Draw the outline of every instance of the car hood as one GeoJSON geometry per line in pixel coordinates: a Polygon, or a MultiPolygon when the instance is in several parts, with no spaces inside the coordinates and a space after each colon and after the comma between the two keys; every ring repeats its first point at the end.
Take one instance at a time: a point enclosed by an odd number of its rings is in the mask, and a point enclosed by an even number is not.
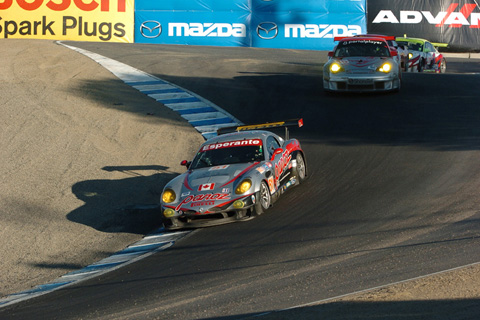
{"type": "Polygon", "coordinates": [[[390,60],[390,58],[382,57],[350,57],[346,58],[342,58],[337,60],[346,68],[350,68],[354,69],[357,68],[361,68],[376,67],[389,60],[390,60]]]}
{"type": "Polygon", "coordinates": [[[209,192],[230,192],[231,190],[226,191],[225,189],[231,184],[236,181],[254,168],[260,165],[261,162],[252,163],[232,164],[208,167],[187,171],[170,182],[169,187],[181,192],[182,195],[209,192]]]}
{"type": "Polygon", "coordinates": [[[186,176],[184,182],[185,186],[190,186],[194,190],[202,185],[214,183],[217,188],[223,185],[227,184],[237,177],[241,173],[254,164],[252,163],[248,164],[235,164],[216,166],[198,169],[186,173],[186,176]]]}

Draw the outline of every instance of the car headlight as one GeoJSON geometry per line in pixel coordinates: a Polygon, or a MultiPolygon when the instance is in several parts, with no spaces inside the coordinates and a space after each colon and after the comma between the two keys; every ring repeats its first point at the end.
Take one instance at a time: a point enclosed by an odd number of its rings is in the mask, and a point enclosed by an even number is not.
{"type": "Polygon", "coordinates": [[[165,203],[171,203],[176,200],[176,195],[174,191],[170,189],[167,189],[163,192],[162,197],[162,201],[165,203]]]}
{"type": "Polygon", "coordinates": [[[335,74],[336,73],[343,71],[343,67],[340,64],[335,62],[331,64],[329,70],[330,68],[330,72],[335,74]]]}
{"type": "Polygon", "coordinates": [[[246,192],[251,188],[252,184],[251,180],[249,179],[245,179],[245,180],[241,182],[238,186],[235,191],[236,194],[242,194],[246,192]]]}
{"type": "Polygon", "coordinates": [[[409,59],[412,59],[413,58],[413,54],[411,53],[409,53],[408,56],[409,59]]]}
{"type": "Polygon", "coordinates": [[[385,63],[376,70],[384,73],[389,73],[392,69],[392,65],[389,63],[385,63]]]}

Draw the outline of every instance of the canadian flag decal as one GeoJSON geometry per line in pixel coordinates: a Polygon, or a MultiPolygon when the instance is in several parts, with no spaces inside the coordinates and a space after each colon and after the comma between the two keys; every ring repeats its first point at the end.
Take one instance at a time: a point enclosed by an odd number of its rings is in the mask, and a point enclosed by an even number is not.
{"type": "Polygon", "coordinates": [[[198,191],[206,191],[213,190],[215,185],[215,183],[206,183],[208,184],[204,184],[200,185],[198,191]]]}

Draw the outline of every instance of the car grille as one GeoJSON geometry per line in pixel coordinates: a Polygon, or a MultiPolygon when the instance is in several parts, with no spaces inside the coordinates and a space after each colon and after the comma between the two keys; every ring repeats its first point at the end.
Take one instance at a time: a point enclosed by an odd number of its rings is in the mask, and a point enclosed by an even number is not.
{"type": "Polygon", "coordinates": [[[235,215],[235,211],[232,211],[220,213],[200,214],[196,214],[196,212],[194,211],[186,211],[182,216],[178,217],[179,220],[183,222],[188,222],[196,220],[215,220],[227,218],[232,217],[235,215]]]}
{"type": "Polygon", "coordinates": [[[349,85],[348,86],[346,82],[338,82],[336,87],[340,90],[359,90],[357,91],[366,90],[381,90],[385,89],[385,83],[381,81],[380,82],[376,82],[372,84],[368,85],[349,85]]]}

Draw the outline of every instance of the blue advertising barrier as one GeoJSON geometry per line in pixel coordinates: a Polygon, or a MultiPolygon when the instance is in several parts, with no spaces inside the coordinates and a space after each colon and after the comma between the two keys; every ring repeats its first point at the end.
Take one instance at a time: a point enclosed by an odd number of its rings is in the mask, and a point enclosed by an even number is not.
{"type": "Polygon", "coordinates": [[[231,1],[217,0],[164,0],[160,2],[144,0],[136,0],[135,7],[135,43],[142,43],[229,46],[316,50],[330,50],[333,46],[333,37],[338,36],[350,36],[366,32],[366,0],[235,0],[231,1]]]}
{"type": "Polygon", "coordinates": [[[249,46],[251,41],[249,32],[246,23],[246,15],[241,12],[222,12],[222,14],[211,12],[201,12],[197,11],[189,12],[178,12],[150,11],[142,11],[136,13],[135,20],[135,43],[154,43],[171,44],[194,45],[225,46],[249,46]]]}
{"type": "Polygon", "coordinates": [[[252,0],[159,0],[155,1],[149,0],[136,0],[135,7],[136,11],[174,11],[178,12],[183,11],[216,11],[220,12],[225,11],[232,11],[243,10],[247,12],[249,11],[251,6],[249,4],[252,0]]]}

